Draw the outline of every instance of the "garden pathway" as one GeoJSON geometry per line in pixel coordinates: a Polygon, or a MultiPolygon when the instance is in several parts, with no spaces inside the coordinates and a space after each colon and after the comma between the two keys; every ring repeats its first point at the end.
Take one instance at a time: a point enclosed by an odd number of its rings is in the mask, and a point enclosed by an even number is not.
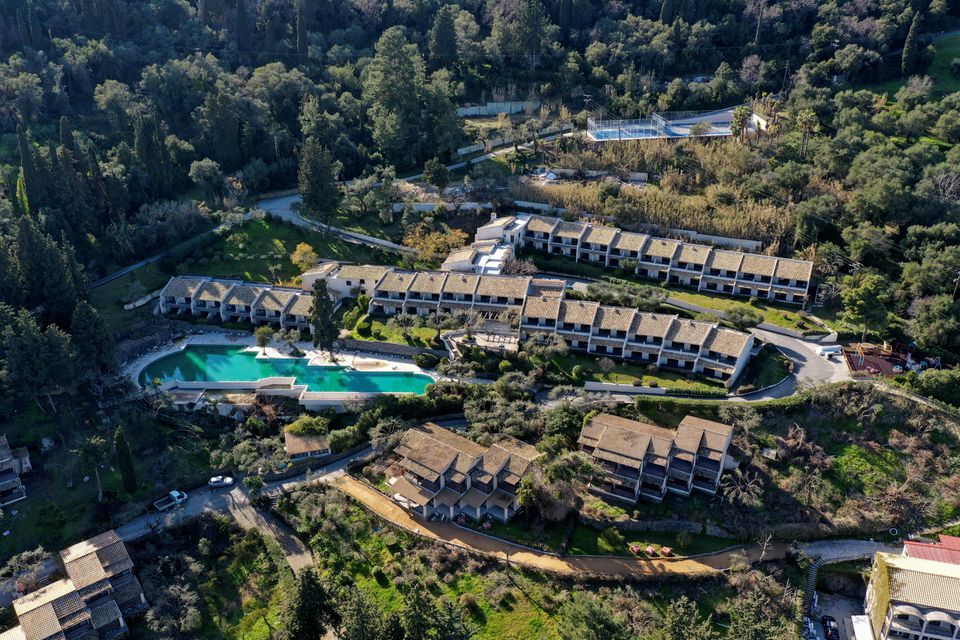
{"type": "MultiPolygon", "coordinates": [[[[689,558],[659,558],[651,559],[627,556],[617,557],[558,556],[517,545],[448,523],[427,521],[416,517],[379,492],[351,477],[345,475],[336,478],[333,485],[358,501],[373,513],[390,522],[417,535],[504,561],[538,570],[564,574],[590,575],[608,577],[650,576],[674,574],[697,575],[714,573],[729,568],[735,551],[726,551],[689,558]]],[[[784,559],[789,550],[787,544],[775,543],[768,546],[762,560],[784,559]]],[[[752,563],[760,561],[762,553],[761,545],[749,545],[742,549],[752,563]]]]}

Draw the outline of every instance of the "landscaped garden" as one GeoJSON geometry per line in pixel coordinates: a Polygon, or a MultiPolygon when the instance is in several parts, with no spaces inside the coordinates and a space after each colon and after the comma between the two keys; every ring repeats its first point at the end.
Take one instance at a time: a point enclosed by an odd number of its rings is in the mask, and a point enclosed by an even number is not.
{"type": "Polygon", "coordinates": [[[793,365],[789,358],[772,344],[764,344],[759,354],[750,361],[742,374],[735,391],[741,394],[760,389],[764,389],[778,383],[790,374],[793,365]]]}
{"type": "Polygon", "coordinates": [[[640,365],[610,360],[608,364],[604,359],[582,354],[568,353],[556,356],[551,361],[551,369],[569,384],[581,384],[588,381],[629,385],[640,385],[665,389],[670,393],[712,396],[721,396],[727,394],[723,382],[700,376],[687,375],[670,371],[651,369],[646,365],[640,365]]]}
{"type": "MultiPolygon", "coordinates": [[[[657,283],[615,270],[582,262],[574,262],[571,258],[547,255],[533,251],[524,251],[521,256],[533,259],[537,267],[544,271],[562,273],[610,282],[628,282],[662,291],[667,297],[715,311],[724,312],[743,310],[758,314],[762,322],[810,335],[823,334],[828,330],[821,326],[797,306],[766,301],[752,300],[697,291],[677,285],[657,283]]],[[[677,307],[671,307],[668,302],[662,306],[662,310],[673,313],[677,307]]],[[[828,322],[828,327],[834,330],[843,328],[838,322],[828,322]]]]}
{"type": "Polygon", "coordinates": [[[667,555],[666,548],[671,556],[686,556],[717,552],[741,544],[735,540],[698,534],[667,532],[633,531],[610,528],[602,530],[579,524],[573,531],[567,551],[572,555],[629,555],[634,552],[641,557],[655,557],[667,555]],[[648,548],[652,550],[652,554],[647,553],[648,548]]]}
{"type": "MultiPolygon", "coordinates": [[[[429,348],[435,347],[434,340],[437,334],[437,329],[417,323],[418,318],[411,316],[405,316],[415,322],[409,326],[398,326],[396,322],[391,322],[391,318],[383,315],[369,315],[365,320],[361,319],[351,330],[350,337],[357,340],[373,340],[429,348]]],[[[406,322],[406,319],[399,322],[406,322]]]]}

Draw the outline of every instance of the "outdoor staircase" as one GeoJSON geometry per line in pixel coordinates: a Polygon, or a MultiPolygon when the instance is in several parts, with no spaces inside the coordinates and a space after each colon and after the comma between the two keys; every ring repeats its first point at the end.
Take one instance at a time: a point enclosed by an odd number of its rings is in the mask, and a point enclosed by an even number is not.
{"type": "Polygon", "coordinates": [[[817,583],[819,569],[825,562],[819,557],[813,560],[809,566],[806,581],[802,606],[803,615],[809,615],[812,605],[817,583]]]}

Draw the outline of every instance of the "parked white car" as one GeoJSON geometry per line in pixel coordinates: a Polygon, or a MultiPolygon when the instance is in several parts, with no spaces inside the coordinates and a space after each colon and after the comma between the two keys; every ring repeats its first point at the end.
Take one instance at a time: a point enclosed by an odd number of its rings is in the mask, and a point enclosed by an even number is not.
{"type": "Polygon", "coordinates": [[[211,488],[216,488],[229,487],[234,484],[234,479],[229,476],[220,475],[209,478],[208,485],[211,488]]]}
{"type": "Polygon", "coordinates": [[[824,346],[816,347],[816,352],[818,356],[829,358],[842,355],[843,351],[842,347],[839,345],[828,345],[824,346]]]}

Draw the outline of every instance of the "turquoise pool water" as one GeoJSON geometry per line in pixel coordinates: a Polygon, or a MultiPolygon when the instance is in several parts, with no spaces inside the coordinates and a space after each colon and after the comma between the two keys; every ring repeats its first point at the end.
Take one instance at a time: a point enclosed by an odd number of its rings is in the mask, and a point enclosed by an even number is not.
{"type": "Polygon", "coordinates": [[[246,351],[244,346],[190,345],[183,350],[160,358],[144,367],[139,375],[140,383],[146,386],[156,379],[165,382],[171,381],[198,382],[254,381],[270,377],[295,377],[298,384],[306,384],[309,391],[322,392],[404,393],[424,394],[426,387],[434,381],[430,376],[410,372],[388,371],[356,371],[345,367],[331,366],[309,366],[307,358],[286,358],[278,359],[256,358],[256,352],[246,351]]]}

